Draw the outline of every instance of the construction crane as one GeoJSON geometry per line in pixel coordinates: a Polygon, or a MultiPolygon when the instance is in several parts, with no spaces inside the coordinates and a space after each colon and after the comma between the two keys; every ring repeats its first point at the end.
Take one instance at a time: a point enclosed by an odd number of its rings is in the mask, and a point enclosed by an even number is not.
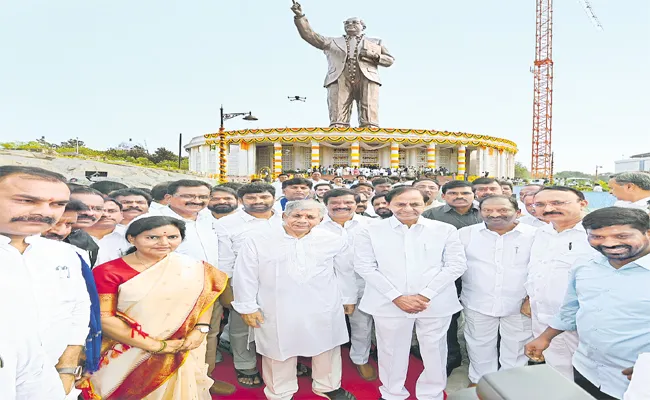
{"type": "MultiPolygon", "coordinates": [[[[533,117],[531,173],[532,178],[553,180],[552,126],[554,64],[552,54],[553,26],[553,0],[536,0],[536,42],[535,59],[533,68],[534,80],[534,94],[533,117]]],[[[580,0],[587,14],[597,29],[604,30],[595,14],[588,0],[580,0]]]]}

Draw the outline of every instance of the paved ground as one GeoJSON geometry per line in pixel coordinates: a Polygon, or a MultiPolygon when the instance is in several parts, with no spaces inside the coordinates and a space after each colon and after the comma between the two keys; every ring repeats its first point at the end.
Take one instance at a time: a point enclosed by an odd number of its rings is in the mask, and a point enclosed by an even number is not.
{"type": "Polygon", "coordinates": [[[463,358],[463,362],[461,366],[453,371],[452,375],[448,378],[447,391],[448,393],[452,393],[459,390],[467,388],[470,382],[468,378],[468,370],[469,362],[468,357],[466,351],[466,346],[464,338],[462,332],[464,325],[464,320],[462,316],[459,322],[459,339],[461,346],[463,358]]]}

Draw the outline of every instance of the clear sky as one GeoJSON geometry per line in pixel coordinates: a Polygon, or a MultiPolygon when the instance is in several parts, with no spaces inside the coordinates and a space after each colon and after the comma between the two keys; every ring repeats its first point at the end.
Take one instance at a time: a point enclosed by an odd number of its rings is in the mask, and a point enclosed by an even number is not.
{"type": "MultiPolygon", "coordinates": [[[[186,139],[218,130],[220,103],[230,112],[252,111],[260,120],[252,123],[237,119],[228,121],[227,129],[328,126],[325,92],[321,85],[327,68],[323,54],[300,39],[292,21],[291,0],[96,1],[80,0],[0,0],[0,141],[29,140],[44,136],[55,143],[77,136],[94,148],[106,148],[130,139],[144,143],[152,150],[161,145],[176,150],[180,131],[186,139]],[[287,101],[289,95],[307,96],[307,103],[287,101]]],[[[368,35],[382,38],[397,60],[392,67],[381,71],[380,120],[383,127],[418,128],[480,133],[511,139],[519,144],[518,160],[529,166],[531,137],[535,10],[535,0],[420,0],[416,1],[374,0],[302,0],[303,8],[316,32],[333,37],[342,34],[342,20],[354,15],[365,19],[368,35]]],[[[554,148],[557,171],[572,169],[592,172],[598,164],[611,171],[615,159],[650,150],[650,77],[650,0],[590,0],[605,29],[597,32],[578,0],[555,1],[554,59],[555,63],[554,148]]]]}

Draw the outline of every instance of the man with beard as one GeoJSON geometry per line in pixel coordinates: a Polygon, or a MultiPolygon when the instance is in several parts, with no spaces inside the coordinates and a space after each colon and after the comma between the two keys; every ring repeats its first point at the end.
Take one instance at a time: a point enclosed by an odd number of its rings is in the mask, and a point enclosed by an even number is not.
{"type": "Polygon", "coordinates": [[[424,194],[409,185],[395,188],[385,196],[394,216],[371,224],[359,232],[355,240],[354,269],[366,281],[365,290],[359,306],[361,310],[373,316],[376,332],[381,396],[386,400],[407,399],[409,394],[404,385],[407,376],[409,353],[414,326],[419,340],[424,369],[416,384],[416,396],[420,399],[442,400],[446,381],[445,371],[440,368],[446,364],[446,337],[452,316],[462,310],[453,282],[461,276],[466,269],[466,258],[457,231],[453,226],[421,217],[425,204],[424,194]]]}
{"type": "Polygon", "coordinates": [[[358,193],[360,194],[356,194],[356,199],[357,197],[358,201],[355,212],[359,215],[364,217],[371,218],[373,217],[367,213],[366,210],[368,209],[368,205],[370,197],[368,196],[364,193],[358,193]]]}
{"type": "Polygon", "coordinates": [[[639,354],[650,352],[650,268],[650,219],[644,211],[630,208],[609,207],[594,211],[583,218],[582,224],[587,233],[589,245],[599,252],[589,259],[576,262],[571,269],[566,294],[561,308],[544,331],[532,342],[526,345],[526,352],[532,358],[539,358],[559,336],[569,331],[578,331],[579,343],[572,362],[575,383],[597,399],[622,399],[629,384],[628,376],[639,354]]]}
{"type": "Polygon", "coordinates": [[[283,196],[275,203],[274,210],[279,213],[283,212],[288,202],[293,201],[303,200],[308,198],[313,185],[311,181],[303,178],[293,178],[282,182],[282,186],[283,196]]]}
{"type": "Polygon", "coordinates": [[[71,189],[70,199],[79,201],[86,205],[88,210],[78,211],[77,222],[73,227],[73,231],[65,241],[87,251],[89,255],[91,268],[96,265],[99,250],[99,246],[85,230],[95,224],[103,214],[104,200],[104,195],[100,192],[94,189],[87,187],[82,186],[71,189]]]}
{"type": "MultiPolygon", "coordinates": [[[[522,313],[531,315],[533,336],[540,336],[549,326],[560,309],[569,283],[569,272],[572,266],[577,260],[594,257],[595,252],[590,246],[582,222],[584,208],[588,205],[583,193],[573,188],[560,186],[548,186],[535,193],[533,205],[537,214],[551,222],[547,225],[538,228],[532,246],[526,285],[528,297],[522,307],[522,313]]],[[[575,332],[567,331],[556,337],[544,353],[545,362],[569,379],[573,381],[572,357],[578,346],[578,338],[575,332]]]]}
{"type": "Polygon", "coordinates": [[[121,205],[122,214],[123,220],[118,222],[122,232],[126,232],[126,226],[134,219],[141,215],[148,213],[152,198],[148,193],[138,189],[127,188],[111,192],[108,196],[118,201],[121,205]]]}
{"type": "Polygon", "coordinates": [[[99,251],[96,265],[98,265],[114,260],[123,256],[125,251],[127,251],[131,246],[125,238],[125,230],[118,224],[122,219],[122,212],[123,206],[116,199],[106,198],[104,206],[104,211],[97,223],[90,227],[86,228],[86,232],[90,234],[93,239],[99,246],[99,251]]]}
{"type": "Polygon", "coordinates": [[[462,277],[462,284],[461,302],[464,307],[465,324],[464,332],[470,363],[468,376],[473,387],[483,376],[501,369],[509,369],[526,365],[528,360],[524,353],[524,344],[532,338],[531,321],[529,317],[521,314],[520,309],[526,295],[525,285],[532,242],[537,228],[517,222],[517,218],[520,214],[516,200],[507,195],[495,195],[482,198],[479,205],[484,224],[477,224],[459,229],[459,235],[465,249],[467,260],[467,269],[462,277]]]}
{"type": "MultiPolygon", "coordinates": [[[[87,206],[80,201],[76,200],[71,200],[66,204],[64,213],[58,221],[47,230],[41,234],[41,236],[51,240],[63,241],[72,233],[73,227],[77,222],[77,217],[79,212],[89,210],[87,206]]],[[[79,250],[85,258],[89,255],[81,249],[79,250]]]]}
{"type": "MultiPolygon", "coordinates": [[[[354,211],[358,206],[358,199],[365,194],[356,194],[348,189],[334,189],[325,194],[324,203],[328,213],[323,220],[315,229],[323,229],[335,234],[348,241],[347,252],[344,256],[352,262],[354,255],[354,241],[358,232],[369,224],[372,220],[362,216],[354,211]]],[[[360,376],[367,381],[373,381],[377,379],[377,373],[373,365],[368,362],[371,348],[372,330],[372,317],[357,308],[349,317],[350,325],[350,358],[355,365],[360,376]]],[[[361,299],[365,286],[365,282],[359,275],[355,274],[358,293],[357,302],[361,299]]]]}
{"type": "MultiPolygon", "coordinates": [[[[75,380],[80,377],[79,358],[87,337],[90,313],[90,301],[81,269],[82,261],[72,247],[67,244],[39,237],[61,217],[70,198],[70,191],[65,182],[65,178],[59,174],[33,167],[1,166],[0,171],[0,257],[3,278],[0,282],[0,293],[8,296],[16,307],[34,323],[30,326],[16,325],[10,322],[4,324],[3,329],[15,331],[27,336],[36,334],[48,359],[41,364],[43,373],[50,377],[56,376],[52,369],[56,368],[61,382],[58,387],[47,384],[41,389],[61,393],[61,384],[71,400],[80,393],[73,388],[75,380]]],[[[42,392],[32,398],[41,398],[42,392]]],[[[35,356],[40,350],[35,348],[35,356]]]]}
{"type": "Polygon", "coordinates": [[[390,191],[392,187],[392,181],[386,178],[376,178],[372,180],[372,185],[374,189],[374,193],[378,195],[381,194],[386,194],[390,191]]]}
{"type": "MultiPolygon", "coordinates": [[[[355,193],[360,194],[365,194],[368,199],[372,199],[374,195],[374,189],[371,184],[366,182],[362,182],[352,186],[350,189],[354,191],[355,193]]],[[[364,212],[370,217],[376,217],[377,215],[374,210],[373,206],[369,202],[365,211],[364,212]]]]}
{"type": "Polygon", "coordinates": [[[315,200],[322,203],[323,201],[323,197],[327,191],[332,190],[333,188],[331,184],[326,182],[327,183],[320,183],[315,185],[314,188],[314,200],[315,200]]]}
{"type": "MultiPolygon", "coordinates": [[[[452,225],[458,229],[480,223],[482,220],[478,205],[474,203],[475,195],[469,182],[453,180],[444,184],[441,190],[443,199],[447,203],[443,206],[427,210],[422,213],[422,217],[447,223],[452,225]]],[[[460,316],[460,312],[453,316],[447,336],[448,347],[447,370],[449,376],[453,370],[462,364],[461,346],[458,340],[458,319],[460,316]]],[[[459,297],[462,289],[462,282],[460,278],[455,283],[459,297]]],[[[414,352],[417,356],[418,349],[413,349],[414,352]]]]}
{"type": "Polygon", "coordinates": [[[282,226],[267,227],[252,234],[240,247],[235,268],[233,287],[236,296],[233,306],[242,316],[247,325],[254,328],[257,351],[261,354],[266,398],[273,400],[288,400],[299,390],[296,376],[297,360],[300,356],[312,358],[312,390],[318,396],[334,400],[352,400],[356,398],[341,387],[342,365],[340,346],[348,341],[344,314],[353,313],[357,293],[351,261],[346,256],[347,240],[324,230],[312,229],[322,221],[324,214],[324,205],[311,200],[289,202],[284,213],[282,226]]]}
{"type": "MultiPolygon", "coordinates": [[[[215,219],[218,220],[224,217],[235,213],[239,206],[236,191],[228,187],[222,186],[216,186],[212,188],[210,201],[207,208],[215,219]]],[[[216,225],[216,220],[213,225],[216,225]]]]}
{"type": "Polygon", "coordinates": [[[376,195],[371,199],[371,203],[376,213],[381,219],[385,219],[391,217],[393,214],[389,207],[384,194],[380,195],[376,195]]]}
{"type": "MultiPolygon", "coordinates": [[[[275,195],[275,189],[272,185],[259,183],[243,185],[236,193],[244,209],[217,221],[215,227],[219,241],[219,268],[229,276],[233,276],[236,259],[244,241],[255,232],[267,227],[279,228],[282,224],[281,213],[273,210],[275,195]]],[[[249,343],[249,329],[238,312],[231,309],[229,319],[229,341],[233,356],[238,383],[245,387],[258,387],[262,385],[262,380],[257,367],[256,347],[254,342],[249,343]]],[[[216,334],[215,336],[215,349],[216,347],[216,334]]]]}

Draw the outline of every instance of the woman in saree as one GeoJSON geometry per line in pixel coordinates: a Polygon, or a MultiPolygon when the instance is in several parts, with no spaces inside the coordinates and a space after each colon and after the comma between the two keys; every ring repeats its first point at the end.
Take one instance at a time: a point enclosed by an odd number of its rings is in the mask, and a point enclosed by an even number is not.
{"type": "Polygon", "coordinates": [[[204,262],[173,252],[181,243],[185,236],[185,223],[172,217],[154,216],[134,221],[127,229],[126,236],[132,247],[125,256],[96,267],[93,272],[99,294],[103,335],[100,367],[81,388],[86,399],[153,400],[205,400],[212,399],[209,390],[213,382],[207,373],[205,341],[209,327],[213,304],[226,286],[227,276],[216,268],[204,262]]]}

